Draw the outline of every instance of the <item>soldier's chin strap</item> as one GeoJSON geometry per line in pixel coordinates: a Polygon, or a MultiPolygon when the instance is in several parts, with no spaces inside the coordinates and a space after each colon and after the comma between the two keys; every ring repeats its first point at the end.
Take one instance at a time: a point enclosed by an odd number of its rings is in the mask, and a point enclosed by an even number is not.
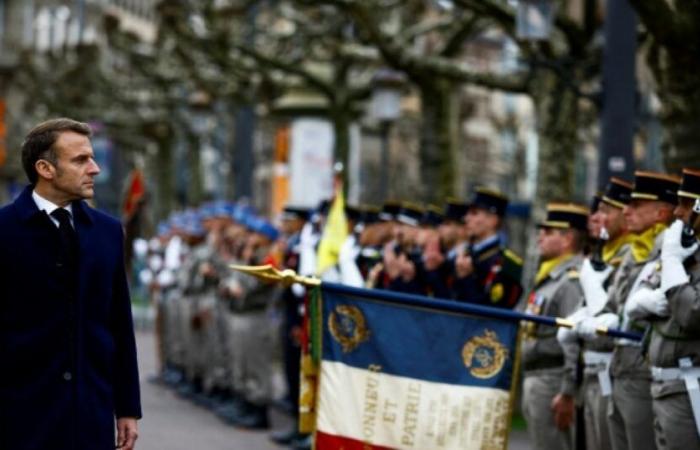
{"type": "Polygon", "coordinates": [[[652,367],[652,378],[657,381],[666,381],[683,380],[689,397],[692,411],[698,435],[700,435],[700,367],[693,367],[691,358],[686,357],[679,359],[679,368],[668,368],[652,367]]]}

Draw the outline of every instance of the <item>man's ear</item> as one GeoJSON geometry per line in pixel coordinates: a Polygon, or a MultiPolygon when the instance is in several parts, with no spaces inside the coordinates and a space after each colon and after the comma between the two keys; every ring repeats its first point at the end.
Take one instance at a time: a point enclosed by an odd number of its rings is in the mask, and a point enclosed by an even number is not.
{"type": "Polygon", "coordinates": [[[50,180],[55,177],[56,169],[53,164],[43,159],[39,159],[35,164],[35,168],[40,178],[48,179],[50,180]]]}

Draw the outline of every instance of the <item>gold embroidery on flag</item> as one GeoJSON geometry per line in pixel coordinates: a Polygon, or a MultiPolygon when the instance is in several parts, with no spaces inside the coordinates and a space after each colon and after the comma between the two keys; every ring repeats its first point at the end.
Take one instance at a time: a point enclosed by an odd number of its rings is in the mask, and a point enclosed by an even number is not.
{"type": "Polygon", "coordinates": [[[476,378],[485,379],[490,378],[498,374],[502,369],[508,356],[509,351],[498,339],[497,335],[494,331],[486,330],[482,336],[475,336],[467,341],[462,350],[462,356],[465,366],[470,369],[470,374],[476,378]]]}
{"type": "Polygon", "coordinates": [[[350,352],[357,348],[360,344],[368,340],[370,335],[370,331],[367,327],[365,318],[360,309],[355,306],[343,305],[338,305],[328,318],[328,325],[332,336],[341,346],[343,352],[346,353],[350,352]]]}

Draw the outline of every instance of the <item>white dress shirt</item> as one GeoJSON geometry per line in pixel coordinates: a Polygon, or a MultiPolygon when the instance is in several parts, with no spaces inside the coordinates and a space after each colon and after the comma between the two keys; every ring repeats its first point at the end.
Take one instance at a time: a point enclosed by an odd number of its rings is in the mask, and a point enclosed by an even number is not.
{"type": "MultiPolygon", "coordinates": [[[[46,199],[41,196],[34,190],[32,193],[32,197],[36,204],[39,210],[44,210],[51,220],[57,228],[60,225],[57,219],[54,218],[51,214],[52,212],[60,207],[52,202],[46,199]]],[[[73,205],[69,204],[63,208],[69,212],[70,214],[71,225],[74,227],[72,212],[72,206],[73,205]]]]}

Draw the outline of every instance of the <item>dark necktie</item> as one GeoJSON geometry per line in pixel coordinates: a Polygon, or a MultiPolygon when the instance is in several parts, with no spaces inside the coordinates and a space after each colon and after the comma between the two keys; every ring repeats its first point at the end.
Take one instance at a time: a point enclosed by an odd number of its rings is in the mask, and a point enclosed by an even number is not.
{"type": "Polygon", "coordinates": [[[74,264],[77,260],[78,246],[78,242],[77,235],[71,223],[71,214],[65,208],[58,208],[50,214],[59,222],[59,232],[64,250],[70,264],[74,264]]]}

